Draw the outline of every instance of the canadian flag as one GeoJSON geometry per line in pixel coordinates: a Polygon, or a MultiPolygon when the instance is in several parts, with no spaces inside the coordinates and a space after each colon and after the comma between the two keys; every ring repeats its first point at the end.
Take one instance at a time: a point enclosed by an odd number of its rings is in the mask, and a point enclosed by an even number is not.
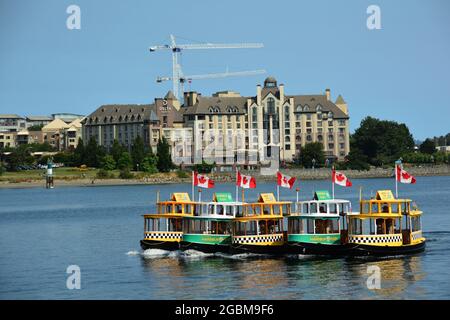
{"type": "Polygon", "coordinates": [[[279,172],[277,172],[277,182],[278,186],[284,187],[287,188],[292,188],[296,180],[296,178],[285,175],[279,172]]]}
{"type": "Polygon", "coordinates": [[[341,186],[347,187],[351,187],[352,186],[352,182],[343,174],[344,173],[338,172],[333,169],[332,174],[332,182],[341,186]]]}
{"type": "Polygon", "coordinates": [[[213,188],[214,186],[214,181],[208,177],[204,175],[201,175],[196,172],[194,172],[194,186],[197,186],[203,188],[213,188]]]}
{"type": "Polygon", "coordinates": [[[249,188],[256,188],[256,181],[254,177],[243,175],[238,171],[237,174],[237,178],[236,185],[242,188],[248,189],[249,188]]]}
{"type": "Polygon", "coordinates": [[[396,165],[396,180],[402,183],[407,183],[414,184],[416,181],[415,177],[409,174],[409,173],[402,169],[400,165],[396,165]]]}

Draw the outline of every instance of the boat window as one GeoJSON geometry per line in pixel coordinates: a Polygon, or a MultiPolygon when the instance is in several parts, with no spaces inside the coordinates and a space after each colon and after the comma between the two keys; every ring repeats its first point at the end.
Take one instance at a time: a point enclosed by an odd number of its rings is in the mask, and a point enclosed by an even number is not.
{"type": "Polygon", "coordinates": [[[246,222],[239,222],[235,224],[235,235],[240,236],[245,235],[246,226],[246,222]]]}
{"type": "MultiPolygon", "coordinates": [[[[371,213],[376,213],[381,212],[378,209],[378,203],[372,203],[371,206],[371,213]]],[[[384,205],[383,208],[383,212],[385,212],[384,209],[384,205]]]]}
{"type": "Polygon", "coordinates": [[[329,209],[331,214],[336,214],[338,213],[337,209],[338,211],[338,205],[335,203],[330,203],[329,205],[329,209]]]}
{"type": "Polygon", "coordinates": [[[263,206],[263,214],[266,215],[270,215],[271,213],[271,207],[269,206],[263,206]]]}
{"type": "Polygon", "coordinates": [[[225,211],[227,216],[233,216],[233,207],[231,206],[225,206],[226,211],[225,211]]]}
{"type": "Polygon", "coordinates": [[[225,221],[211,221],[211,234],[230,234],[230,229],[229,224],[225,221]]]}
{"type": "Polygon", "coordinates": [[[314,231],[314,219],[306,219],[307,225],[306,229],[308,234],[312,234],[316,233],[314,231]]]}
{"type": "Polygon", "coordinates": [[[178,213],[183,213],[183,205],[179,204],[178,203],[175,207],[175,212],[178,213]]]}
{"type": "Polygon", "coordinates": [[[403,202],[402,205],[402,213],[404,214],[408,214],[409,212],[409,203],[407,202],[403,202]]]}
{"type": "Polygon", "coordinates": [[[170,203],[169,205],[167,205],[166,210],[167,211],[163,213],[172,213],[172,206],[170,203]]]}
{"type": "Polygon", "coordinates": [[[319,212],[322,213],[327,213],[327,207],[326,203],[319,203],[319,212]]]}
{"type": "Polygon", "coordinates": [[[310,204],[310,213],[317,213],[317,203],[314,202],[310,204]]]}
{"type": "Polygon", "coordinates": [[[391,206],[391,212],[394,213],[400,213],[399,207],[400,209],[399,203],[392,203],[391,206]]]}
{"type": "Polygon", "coordinates": [[[256,221],[250,221],[245,224],[245,229],[246,235],[257,235],[256,221]]]}
{"type": "Polygon", "coordinates": [[[413,232],[421,230],[421,224],[420,217],[411,217],[411,225],[412,229],[411,231],[413,232]]]}
{"type": "Polygon", "coordinates": [[[288,226],[288,232],[291,234],[299,234],[300,232],[300,219],[289,219],[288,226]]]}
{"type": "Polygon", "coordinates": [[[308,203],[304,203],[301,205],[302,211],[301,209],[301,213],[308,214],[309,212],[309,207],[308,203]]]}
{"type": "Polygon", "coordinates": [[[394,233],[398,234],[401,233],[401,220],[400,218],[396,218],[395,220],[394,218],[395,223],[394,228],[394,233]]]}
{"type": "Polygon", "coordinates": [[[348,212],[348,205],[346,203],[342,203],[338,205],[339,210],[339,214],[342,215],[343,215],[348,212]]]}
{"type": "Polygon", "coordinates": [[[362,233],[362,219],[351,219],[350,226],[350,234],[359,235],[363,234],[362,233]]]}
{"type": "Polygon", "coordinates": [[[291,211],[291,207],[290,204],[287,204],[283,205],[283,211],[284,215],[290,215],[291,211]]]}
{"type": "Polygon", "coordinates": [[[215,205],[213,204],[209,204],[208,207],[207,213],[210,214],[215,214],[215,205]]]}
{"type": "Polygon", "coordinates": [[[386,234],[394,234],[394,219],[385,219],[386,229],[386,234]]]}
{"type": "Polygon", "coordinates": [[[169,231],[174,232],[178,232],[182,231],[182,224],[180,219],[168,219],[168,225],[169,223],[168,230],[169,231]]]}
{"type": "Polygon", "coordinates": [[[224,215],[224,206],[222,205],[217,205],[216,210],[217,210],[216,214],[220,215],[224,215]]]}

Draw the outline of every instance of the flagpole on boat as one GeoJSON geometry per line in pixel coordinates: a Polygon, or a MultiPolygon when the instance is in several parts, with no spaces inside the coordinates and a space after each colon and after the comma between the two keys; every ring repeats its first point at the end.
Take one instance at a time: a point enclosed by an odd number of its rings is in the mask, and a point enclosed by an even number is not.
{"type": "Polygon", "coordinates": [[[236,165],[235,177],[236,181],[235,179],[235,191],[236,197],[235,195],[236,201],[237,203],[238,201],[238,169],[236,165]]]}
{"type": "Polygon", "coordinates": [[[279,185],[277,185],[277,201],[279,201],[279,196],[280,192],[279,185]]]}
{"type": "Polygon", "coordinates": [[[334,181],[335,169],[333,165],[332,170],[332,198],[335,199],[335,194],[334,185],[334,181]]]}
{"type": "Polygon", "coordinates": [[[395,176],[395,184],[396,198],[398,198],[398,174],[397,167],[399,164],[398,165],[399,160],[397,160],[397,162],[396,160],[394,164],[395,176]]]}
{"type": "Polygon", "coordinates": [[[192,171],[192,185],[191,196],[193,201],[195,201],[194,186],[194,171],[192,171]]]}
{"type": "Polygon", "coordinates": [[[296,213],[298,213],[298,209],[299,195],[299,190],[300,190],[297,186],[296,191],[296,202],[295,207],[296,213]]]}

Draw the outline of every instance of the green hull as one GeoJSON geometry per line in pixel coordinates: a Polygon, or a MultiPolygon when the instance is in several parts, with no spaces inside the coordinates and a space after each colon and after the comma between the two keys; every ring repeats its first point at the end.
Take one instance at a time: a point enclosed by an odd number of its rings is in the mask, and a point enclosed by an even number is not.
{"type": "Polygon", "coordinates": [[[304,243],[325,244],[339,244],[341,243],[341,239],[340,234],[288,234],[288,242],[300,242],[304,243]]]}
{"type": "Polygon", "coordinates": [[[205,234],[183,234],[183,242],[197,243],[201,244],[216,245],[227,245],[231,244],[231,235],[227,235],[205,234]]]}

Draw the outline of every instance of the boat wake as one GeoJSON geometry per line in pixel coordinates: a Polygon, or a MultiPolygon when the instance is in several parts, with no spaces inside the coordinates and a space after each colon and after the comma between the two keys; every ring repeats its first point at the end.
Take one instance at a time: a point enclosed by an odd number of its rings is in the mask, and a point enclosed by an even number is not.
{"type": "Polygon", "coordinates": [[[129,251],[125,254],[131,256],[139,255],[140,253],[139,251],[133,250],[131,251],[129,251]]]}
{"type": "Polygon", "coordinates": [[[251,253],[232,254],[220,253],[207,253],[200,251],[191,249],[183,251],[177,250],[173,251],[169,251],[160,249],[147,249],[141,253],[134,251],[129,251],[126,255],[141,255],[144,259],[167,258],[182,259],[191,260],[209,258],[215,257],[227,259],[238,260],[242,260],[254,258],[266,257],[270,257],[270,255],[251,253]]]}

